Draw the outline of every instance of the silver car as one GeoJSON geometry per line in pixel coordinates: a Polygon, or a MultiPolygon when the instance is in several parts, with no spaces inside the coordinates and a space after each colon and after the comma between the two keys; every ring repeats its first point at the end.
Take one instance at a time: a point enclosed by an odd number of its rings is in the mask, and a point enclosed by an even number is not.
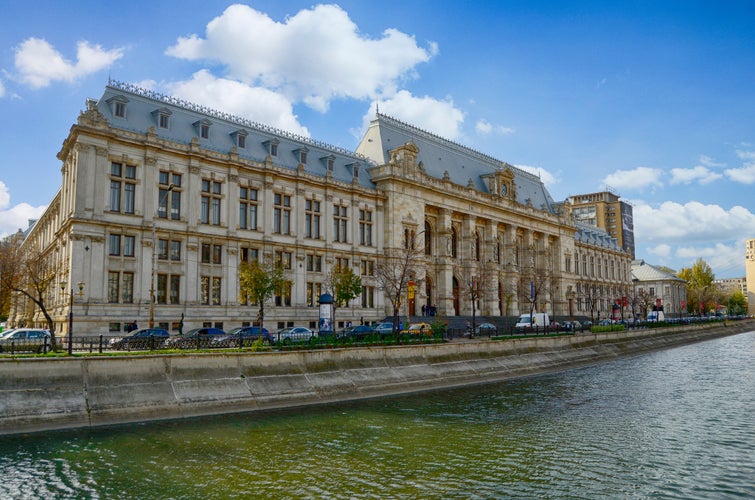
{"type": "Polygon", "coordinates": [[[277,342],[288,344],[295,342],[309,342],[318,336],[317,333],[310,329],[305,327],[291,327],[280,330],[275,336],[277,342]]]}

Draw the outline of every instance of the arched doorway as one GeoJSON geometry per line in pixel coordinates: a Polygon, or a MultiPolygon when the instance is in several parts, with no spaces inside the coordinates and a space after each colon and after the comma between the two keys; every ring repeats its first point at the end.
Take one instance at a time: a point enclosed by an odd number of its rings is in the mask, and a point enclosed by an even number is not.
{"type": "Polygon", "coordinates": [[[453,301],[454,313],[456,316],[460,315],[459,290],[459,283],[456,277],[454,277],[452,287],[453,285],[453,301]]]}

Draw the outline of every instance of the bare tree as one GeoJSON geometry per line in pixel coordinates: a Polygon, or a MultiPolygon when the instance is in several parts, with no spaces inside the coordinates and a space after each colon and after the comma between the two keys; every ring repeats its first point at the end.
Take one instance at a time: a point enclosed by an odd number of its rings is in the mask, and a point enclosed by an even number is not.
{"type": "Polygon", "coordinates": [[[414,280],[416,285],[423,281],[417,277],[417,270],[421,261],[421,251],[417,249],[415,245],[411,244],[399,249],[387,249],[379,259],[375,269],[375,281],[378,289],[382,290],[391,304],[393,320],[393,329],[394,335],[398,330],[400,308],[402,304],[402,298],[408,291],[409,281],[414,280]]]}
{"type": "Polygon", "coordinates": [[[647,313],[650,308],[655,305],[656,297],[643,288],[637,291],[637,300],[640,312],[642,313],[642,318],[645,319],[647,318],[647,313]]]}
{"type": "Polygon", "coordinates": [[[0,255],[0,286],[4,289],[22,294],[33,302],[43,315],[51,333],[51,344],[55,347],[55,327],[54,322],[47,309],[46,299],[56,278],[55,270],[46,256],[37,251],[21,250],[22,238],[13,238],[3,245],[0,255]]]}
{"type": "Polygon", "coordinates": [[[472,311],[472,325],[471,323],[472,333],[476,328],[476,317],[479,300],[484,298],[486,294],[491,291],[495,282],[496,269],[493,262],[475,261],[473,265],[467,269],[467,276],[465,277],[464,288],[466,296],[471,301],[472,311]]]}

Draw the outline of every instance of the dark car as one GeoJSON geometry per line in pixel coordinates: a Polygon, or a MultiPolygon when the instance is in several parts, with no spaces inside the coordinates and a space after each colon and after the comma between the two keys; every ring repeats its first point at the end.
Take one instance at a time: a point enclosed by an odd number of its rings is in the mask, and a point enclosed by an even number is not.
{"type": "Polygon", "coordinates": [[[187,348],[204,348],[211,347],[212,340],[216,338],[227,336],[226,332],[218,328],[208,327],[204,327],[191,330],[184,334],[169,339],[166,345],[172,348],[184,349],[187,348]]]}
{"type": "Polygon", "coordinates": [[[125,337],[111,339],[110,344],[110,348],[118,350],[150,350],[162,348],[165,344],[170,335],[167,330],[158,328],[146,328],[137,330],[130,335],[125,337]]]}
{"type": "Polygon", "coordinates": [[[0,340],[0,352],[15,352],[24,351],[41,353],[52,350],[51,338],[51,334],[49,330],[36,328],[20,328],[7,333],[0,340]]]}
{"type": "Polygon", "coordinates": [[[354,326],[348,327],[337,333],[336,337],[340,339],[344,339],[355,340],[359,341],[363,340],[369,336],[375,334],[376,332],[374,328],[368,325],[358,325],[354,326]]]}
{"type": "Polygon", "coordinates": [[[269,345],[274,343],[275,339],[266,328],[261,328],[258,326],[248,326],[244,327],[238,327],[231,330],[224,336],[218,336],[212,339],[211,345],[221,347],[239,347],[240,340],[243,345],[250,345],[262,338],[262,343],[269,345]]]}

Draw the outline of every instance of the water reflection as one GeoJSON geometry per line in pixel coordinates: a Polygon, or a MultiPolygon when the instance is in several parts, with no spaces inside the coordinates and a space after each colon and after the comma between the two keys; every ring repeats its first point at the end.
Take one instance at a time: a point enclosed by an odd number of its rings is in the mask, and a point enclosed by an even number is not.
{"type": "Polygon", "coordinates": [[[753,452],[755,448],[755,374],[753,370],[754,332],[569,371],[490,385],[304,409],[122,426],[88,431],[69,431],[0,439],[0,498],[650,498],[755,498],[753,452]]]}

